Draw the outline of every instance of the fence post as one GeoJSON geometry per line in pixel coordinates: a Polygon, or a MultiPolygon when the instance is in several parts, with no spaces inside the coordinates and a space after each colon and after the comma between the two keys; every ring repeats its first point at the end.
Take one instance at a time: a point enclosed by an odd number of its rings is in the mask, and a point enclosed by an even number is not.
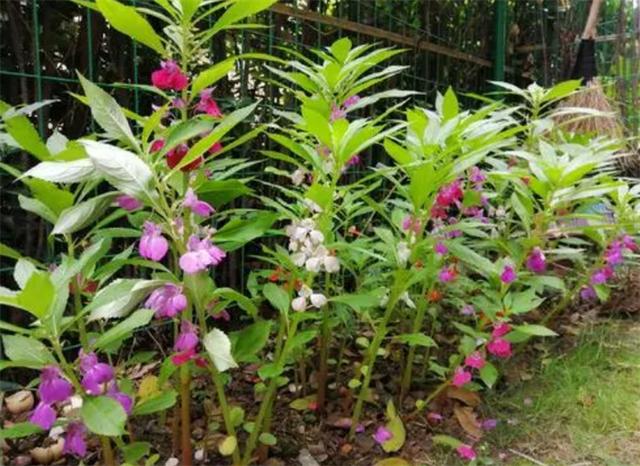
{"type": "Polygon", "coordinates": [[[494,36],[495,40],[494,45],[493,70],[493,79],[497,81],[504,81],[505,77],[506,42],[507,32],[507,0],[495,0],[494,7],[494,36]]]}

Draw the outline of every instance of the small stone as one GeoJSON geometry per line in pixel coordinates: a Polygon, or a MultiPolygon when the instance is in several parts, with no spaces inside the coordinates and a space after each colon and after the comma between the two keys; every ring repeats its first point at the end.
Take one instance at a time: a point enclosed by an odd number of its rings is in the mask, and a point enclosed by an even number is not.
{"type": "Polygon", "coordinates": [[[11,414],[16,415],[26,412],[32,409],[34,405],[34,398],[32,392],[27,390],[22,390],[17,392],[12,395],[5,398],[5,402],[7,409],[11,414]]]}
{"type": "Polygon", "coordinates": [[[13,460],[11,464],[13,466],[29,466],[32,464],[32,460],[30,456],[28,455],[17,455],[13,460]]]}
{"type": "Polygon", "coordinates": [[[179,464],[179,459],[175,457],[171,457],[165,462],[164,466],[178,466],[179,464]]]}
{"type": "Polygon", "coordinates": [[[299,454],[298,456],[298,460],[301,466],[320,466],[320,465],[317,460],[313,457],[308,449],[302,449],[299,454]]]}
{"type": "Polygon", "coordinates": [[[194,455],[194,459],[197,461],[203,461],[204,459],[204,449],[199,449],[195,451],[194,455]]]}
{"type": "Polygon", "coordinates": [[[353,449],[353,445],[349,443],[344,443],[340,448],[340,453],[342,456],[346,456],[350,454],[353,449]]]}

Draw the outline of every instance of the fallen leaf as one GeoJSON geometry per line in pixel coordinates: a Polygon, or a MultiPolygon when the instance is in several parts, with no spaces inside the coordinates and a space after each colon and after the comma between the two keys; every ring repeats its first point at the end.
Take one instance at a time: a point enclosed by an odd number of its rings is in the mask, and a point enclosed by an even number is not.
{"type": "Polygon", "coordinates": [[[160,392],[158,385],[158,377],[151,375],[146,375],[141,381],[138,390],[138,398],[141,400],[145,400],[151,398],[160,392]]]}
{"type": "Polygon", "coordinates": [[[402,458],[398,457],[393,457],[391,458],[387,458],[379,461],[374,464],[373,466],[413,466],[409,462],[402,458]]]}
{"type": "Polygon", "coordinates": [[[227,436],[218,446],[218,450],[222,456],[228,456],[232,454],[236,450],[237,446],[237,438],[234,436],[227,436]]]}
{"type": "Polygon", "coordinates": [[[388,400],[386,412],[388,420],[385,427],[392,433],[392,437],[388,440],[382,443],[382,447],[385,452],[395,452],[401,449],[405,442],[406,438],[406,433],[404,425],[397,413],[392,401],[388,400]]]}
{"type": "Polygon", "coordinates": [[[299,398],[292,401],[289,405],[292,409],[300,411],[308,410],[312,408],[312,403],[316,402],[317,396],[314,394],[303,398],[299,398]]]}
{"type": "Polygon", "coordinates": [[[467,433],[473,437],[478,438],[482,437],[483,432],[482,431],[480,423],[478,422],[476,414],[471,407],[456,406],[454,409],[454,414],[461,426],[467,433]]]}
{"type": "Polygon", "coordinates": [[[473,407],[480,405],[481,399],[477,392],[473,392],[460,387],[449,386],[446,393],[447,397],[455,399],[461,401],[467,405],[473,407]]]}

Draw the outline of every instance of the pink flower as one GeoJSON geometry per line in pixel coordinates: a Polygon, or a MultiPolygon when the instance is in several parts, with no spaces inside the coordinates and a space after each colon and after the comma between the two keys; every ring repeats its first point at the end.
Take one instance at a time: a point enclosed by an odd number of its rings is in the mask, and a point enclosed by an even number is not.
{"type": "Polygon", "coordinates": [[[347,118],[346,117],[346,111],[342,108],[335,105],[333,105],[331,111],[330,117],[330,121],[333,122],[339,119],[347,118]]]}
{"type": "Polygon", "coordinates": [[[160,151],[164,147],[165,143],[164,139],[158,139],[153,141],[150,147],[150,153],[154,153],[160,151]]]}
{"type": "Polygon", "coordinates": [[[346,166],[349,167],[358,165],[362,162],[361,161],[360,155],[356,154],[356,155],[351,156],[346,163],[346,166]]]}
{"type": "Polygon", "coordinates": [[[29,418],[29,422],[37,425],[44,430],[48,430],[52,427],[55,422],[57,418],[57,414],[55,410],[51,405],[44,402],[40,401],[33,412],[29,418]]]}
{"type": "Polygon", "coordinates": [[[393,434],[384,426],[379,426],[376,431],[373,435],[374,440],[379,444],[383,444],[389,440],[393,437],[393,434]]]}
{"type": "Polygon", "coordinates": [[[526,264],[527,268],[531,271],[538,274],[545,272],[546,268],[546,259],[544,254],[539,247],[535,247],[530,254],[527,259],[526,264]]]}
{"type": "Polygon", "coordinates": [[[508,341],[498,337],[490,341],[487,345],[487,349],[490,353],[499,358],[509,358],[512,354],[511,343],[508,341]]]}
{"type": "Polygon", "coordinates": [[[73,454],[79,457],[85,456],[87,451],[87,446],[85,438],[86,432],[86,427],[80,422],[72,422],[67,426],[66,433],[64,440],[63,453],[68,454],[73,454]]]}
{"type": "Polygon", "coordinates": [[[517,276],[515,272],[513,267],[509,265],[505,265],[507,266],[504,266],[503,270],[500,276],[500,280],[505,284],[509,284],[516,280],[517,276]]]}
{"type": "Polygon", "coordinates": [[[482,369],[486,365],[486,361],[481,353],[476,351],[467,356],[465,359],[465,365],[477,369],[482,369]]]}
{"type": "Polygon", "coordinates": [[[173,318],[187,307],[187,298],[183,293],[182,287],[171,283],[167,283],[163,287],[155,289],[150,295],[145,303],[146,308],[155,310],[155,316],[158,318],[173,318]]]}
{"type": "Polygon", "coordinates": [[[189,321],[183,320],[181,323],[181,328],[180,333],[177,338],[174,345],[174,349],[177,353],[171,357],[172,363],[178,366],[183,364],[193,359],[197,359],[198,358],[196,349],[199,343],[199,339],[196,327],[189,321]]]}
{"type": "Polygon", "coordinates": [[[439,413],[435,412],[429,412],[426,417],[427,419],[428,420],[434,423],[439,422],[443,420],[443,416],[439,413]]]}
{"type": "Polygon", "coordinates": [[[448,252],[448,248],[443,242],[439,241],[434,245],[434,252],[437,254],[442,256],[447,254],[448,252]]]}
{"type": "Polygon", "coordinates": [[[208,151],[210,154],[214,154],[221,151],[223,148],[223,147],[222,143],[218,141],[219,142],[216,142],[210,147],[208,151]]]}
{"type": "Polygon", "coordinates": [[[461,387],[470,382],[472,378],[471,372],[467,371],[462,367],[459,367],[455,369],[454,374],[452,380],[452,384],[456,387],[461,387]]]}
{"type": "Polygon", "coordinates": [[[467,460],[475,460],[477,457],[475,452],[472,447],[466,444],[460,444],[456,449],[456,451],[460,457],[461,458],[467,460]]]}
{"type": "Polygon", "coordinates": [[[188,86],[188,77],[182,72],[177,64],[173,60],[161,61],[161,68],[153,72],[151,76],[152,84],[159,89],[180,91],[184,89],[188,86]]]}
{"type": "Polygon", "coordinates": [[[407,231],[411,230],[415,233],[417,234],[420,232],[421,226],[421,222],[417,219],[409,215],[408,215],[403,219],[402,224],[402,226],[403,230],[407,231]]]}
{"type": "Polygon", "coordinates": [[[454,266],[445,266],[440,270],[439,275],[439,280],[444,283],[446,283],[451,282],[455,280],[457,276],[457,273],[454,266]]]}
{"type": "Polygon", "coordinates": [[[591,286],[583,286],[580,291],[580,297],[584,300],[591,300],[597,298],[597,295],[595,289],[591,286]]]}
{"type": "Polygon", "coordinates": [[[443,207],[447,207],[461,200],[463,196],[463,191],[461,187],[461,182],[457,180],[447,185],[443,186],[438,193],[436,197],[436,202],[438,206],[443,207]]]}
{"type": "Polygon", "coordinates": [[[359,96],[358,95],[354,95],[352,96],[351,96],[344,101],[344,108],[347,109],[356,104],[361,100],[359,96]]]}
{"type": "Polygon", "coordinates": [[[92,352],[86,354],[80,349],[80,369],[83,374],[81,385],[90,395],[101,395],[104,391],[104,385],[113,380],[115,374],[113,368],[109,365],[105,363],[99,363],[96,354],[92,352]]]}
{"type": "Polygon", "coordinates": [[[159,261],[163,259],[167,253],[169,248],[169,243],[162,235],[162,231],[160,227],[152,222],[148,221],[145,221],[142,234],[139,245],[139,252],[142,257],[155,261],[159,261]]]}
{"type": "Polygon", "coordinates": [[[134,197],[127,195],[121,195],[116,198],[116,201],[119,207],[125,210],[129,211],[133,211],[138,209],[143,206],[140,201],[134,197]]]}
{"type": "Polygon", "coordinates": [[[214,213],[215,209],[211,205],[204,201],[201,201],[194,192],[193,189],[189,188],[186,193],[182,206],[190,209],[195,214],[203,217],[207,217],[214,213]]]}
{"type": "Polygon", "coordinates": [[[510,332],[512,328],[511,327],[508,323],[504,322],[499,322],[493,325],[492,337],[494,338],[498,338],[503,336],[510,332]]]}
{"type": "Polygon", "coordinates": [[[195,109],[200,112],[205,113],[215,118],[222,118],[223,115],[216,101],[212,97],[213,89],[209,88],[203,90],[200,94],[200,99],[195,109]]]}
{"type": "Polygon", "coordinates": [[[208,237],[201,239],[195,235],[191,235],[188,242],[188,251],[180,257],[179,264],[182,270],[188,274],[194,274],[204,270],[211,265],[217,265],[227,256],[223,250],[212,244],[208,237]]]}
{"type": "Polygon", "coordinates": [[[38,394],[42,402],[46,404],[51,404],[66,401],[73,393],[73,388],[70,382],[63,378],[62,377],[59,368],[55,366],[47,366],[42,369],[40,379],[40,384],[38,390],[38,394]]]}
{"type": "MultiPolygon", "coordinates": [[[[166,154],[167,158],[167,164],[169,168],[173,169],[179,164],[189,151],[189,147],[183,143],[178,145],[171,150],[166,154]]],[[[202,164],[204,159],[200,156],[191,162],[180,168],[182,172],[188,172],[196,169],[202,164]]]]}

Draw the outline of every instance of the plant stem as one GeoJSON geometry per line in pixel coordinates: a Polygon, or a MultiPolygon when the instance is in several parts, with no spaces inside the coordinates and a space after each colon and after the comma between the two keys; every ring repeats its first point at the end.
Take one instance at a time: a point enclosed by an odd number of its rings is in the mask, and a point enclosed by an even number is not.
{"type": "MultiPolygon", "coordinates": [[[[413,345],[409,349],[400,388],[399,405],[400,406],[410,388],[412,379],[413,365],[417,346],[413,345]]],[[[419,303],[417,311],[415,315],[411,331],[414,334],[418,332],[422,327],[428,303],[423,293],[423,300],[419,303]]]]}
{"type": "Polygon", "coordinates": [[[318,377],[317,381],[318,385],[317,400],[318,413],[324,413],[325,407],[328,370],[328,359],[330,339],[331,338],[329,321],[330,315],[329,304],[326,304],[323,309],[320,344],[319,365],[318,377]]]}
{"type": "MultiPolygon", "coordinates": [[[[84,350],[88,350],[88,339],[85,321],[80,315],[82,311],[81,290],[78,281],[78,276],[74,276],[72,279],[72,289],[75,315],[76,317],[77,328],[81,345],[84,350]]],[[[69,235],[64,235],[68,246],[68,253],[71,258],[75,260],[75,250],[73,240],[69,235]]]]}
{"type": "Polygon", "coordinates": [[[109,437],[104,436],[100,436],[100,438],[102,449],[102,454],[103,464],[106,466],[116,466],[114,455],[109,437]]]}
{"type": "Polygon", "coordinates": [[[181,422],[181,440],[182,466],[191,466],[192,464],[191,426],[190,417],[190,403],[191,399],[190,390],[191,376],[188,364],[185,364],[180,367],[180,374],[181,422]]]}
{"type": "Polygon", "coordinates": [[[395,290],[397,283],[396,283],[388,301],[382,320],[376,330],[375,336],[370,346],[365,365],[366,369],[363,382],[360,388],[352,417],[351,426],[349,433],[349,438],[353,438],[362,413],[363,404],[368,394],[369,387],[378,351],[387,332],[387,326],[399,297],[399,294],[395,290]]]}

